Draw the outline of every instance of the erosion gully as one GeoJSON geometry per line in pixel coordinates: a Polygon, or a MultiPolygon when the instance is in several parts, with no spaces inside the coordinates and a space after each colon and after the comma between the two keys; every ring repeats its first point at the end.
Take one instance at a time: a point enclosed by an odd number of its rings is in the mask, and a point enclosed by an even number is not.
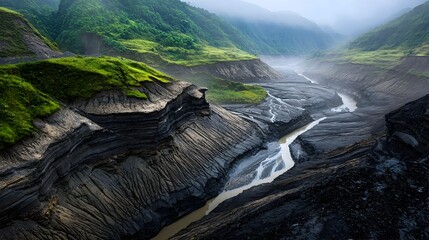
{"type": "MultiPolygon", "coordinates": [[[[288,134],[279,140],[280,148],[274,148],[270,154],[265,159],[261,159],[252,172],[253,180],[249,181],[245,184],[231,189],[226,190],[213,199],[209,200],[206,205],[199,209],[180,219],[174,223],[166,227],[155,237],[151,240],[164,240],[168,239],[194,222],[199,220],[219,206],[221,203],[238,195],[244,191],[259,185],[273,182],[276,178],[285,173],[293,167],[295,163],[291,155],[289,147],[300,135],[310,130],[327,118],[325,117],[314,121],[307,125],[288,134]]],[[[343,111],[354,112],[357,108],[357,102],[351,97],[343,93],[338,93],[344,104],[330,110],[333,112],[345,112],[343,111]]],[[[238,176],[250,166],[255,163],[250,160],[244,159],[241,162],[230,175],[231,177],[238,176]]],[[[272,108],[275,107],[274,100],[281,104],[288,105],[283,100],[268,93],[271,101],[270,107],[271,121],[275,123],[276,115],[272,108]]],[[[313,84],[319,84],[318,82],[296,71],[296,74],[309,81],[313,84]]],[[[250,174],[246,173],[247,177],[250,174]]]]}

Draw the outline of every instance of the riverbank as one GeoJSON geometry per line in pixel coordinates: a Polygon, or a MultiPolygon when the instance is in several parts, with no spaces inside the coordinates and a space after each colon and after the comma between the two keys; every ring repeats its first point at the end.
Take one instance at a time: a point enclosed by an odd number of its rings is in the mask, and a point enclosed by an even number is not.
{"type": "MultiPolygon", "coordinates": [[[[294,142],[297,137],[313,128],[327,118],[322,116],[317,120],[313,120],[300,126],[296,127],[285,124],[279,127],[279,122],[284,121],[287,115],[289,122],[296,122],[289,118],[295,114],[308,114],[313,113],[330,115],[344,111],[348,111],[352,112],[357,109],[356,103],[352,98],[345,95],[341,97],[336,93],[316,84],[315,82],[305,82],[306,78],[301,74],[297,74],[298,81],[291,82],[287,80],[282,83],[272,83],[260,84],[267,89],[269,97],[264,104],[257,106],[236,106],[230,105],[226,107],[237,114],[250,120],[256,123],[270,135],[278,136],[279,141],[272,142],[268,144],[267,149],[261,151],[249,158],[240,161],[229,175],[229,179],[225,186],[225,190],[216,197],[207,202],[205,206],[162,230],[160,234],[153,239],[167,239],[186,227],[190,224],[200,219],[211,212],[223,202],[235,197],[247,190],[260,185],[269,184],[292,168],[295,164],[289,147],[294,142]],[[293,129],[284,136],[278,134],[289,131],[286,129],[293,129]],[[314,96],[315,92],[319,98],[315,101],[314,96]],[[307,101],[303,100],[303,96],[308,96],[307,101]],[[300,99],[293,99],[289,96],[295,96],[300,99]],[[291,90],[296,94],[288,94],[291,90]],[[338,98],[346,100],[338,102],[338,98]],[[290,87],[293,83],[294,87],[290,87]]],[[[303,121],[298,121],[299,124],[303,124],[303,121]]]]}

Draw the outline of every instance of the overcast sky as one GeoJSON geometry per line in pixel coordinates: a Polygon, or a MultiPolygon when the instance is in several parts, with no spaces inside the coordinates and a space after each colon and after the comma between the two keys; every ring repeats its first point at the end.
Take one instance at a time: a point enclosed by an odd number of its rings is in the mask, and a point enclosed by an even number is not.
{"type": "Polygon", "coordinates": [[[321,25],[326,25],[343,34],[348,35],[358,34],[382,23],[394,15],[405,9],[414,7],[426,1],[427,0],[243,0],[258,5],[273,11],[279,11],[286,10],[293,11],[321,25]]]}

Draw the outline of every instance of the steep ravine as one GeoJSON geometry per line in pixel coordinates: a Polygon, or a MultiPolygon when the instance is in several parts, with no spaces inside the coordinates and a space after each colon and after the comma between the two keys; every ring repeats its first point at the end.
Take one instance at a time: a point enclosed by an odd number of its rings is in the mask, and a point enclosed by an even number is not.
{"type": "Polygon", "coordinates": [[[296,75],[294,80],[289,79],[268,83],[260,84],[268,90],[268,97],[265,102],[258,105],[231,105],[225,106],[236,114],[258,124],[268,137],[269,142],[266,148],[239,162],[231,172],[223,192],[213,199],[207,202],[205,206],[162,230],[154,239],[165,239],[169,238],[193,222],[199,220],[223,202],[236,196],[246,190],[256,186],[271,182],[292,168],[294,164],[289,147],[298,136],[316,126],[322,121],[326,119],[323,115],[329,116],[340,111],[354,111],[356,108],[354,100],[345,96],[339,97],[337,93],[314,83],[302,81],[302,76],[296,75]],[[341,99],[346,100],[340,107],[341,99]],[[317,115],[310,116],[310,112],[317,115]]]}
{"type": "Polygon", "coordinates": [[[42,239],[48,236],[71,239],[114,239],[127,237],[150,238],[163,226],[202,205],[216,194],[222,186],[230,165],[239,158],[259,147],[263,141],[263,136],[255,126],[218,107],[210,106],[205,100],[205,90],[182,82],[171,84],[147,83],[144,87],[150,99],[144,100],[128,98],[120,92],[103,92],[86,101],[79,101],[47,119],[35,121],[38,132],[32,137],[0,153],[1,172],[0,177],[0,239],[42,239]]]}

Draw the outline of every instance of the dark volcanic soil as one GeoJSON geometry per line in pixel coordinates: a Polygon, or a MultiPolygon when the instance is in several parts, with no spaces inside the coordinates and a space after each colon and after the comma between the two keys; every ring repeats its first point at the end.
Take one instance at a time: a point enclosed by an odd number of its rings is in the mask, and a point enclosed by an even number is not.
{"type": "Polygon", "coordinates": [[[374,135],[356,144],[321,155],[311,161],[302,163],[270,184],[256,187],[224,203],[211,214],[177,235],[174,239],[358,239],[429,239],[429,96],[409,104],[386,116],[387,130],[384,136],[374,135]]]}

